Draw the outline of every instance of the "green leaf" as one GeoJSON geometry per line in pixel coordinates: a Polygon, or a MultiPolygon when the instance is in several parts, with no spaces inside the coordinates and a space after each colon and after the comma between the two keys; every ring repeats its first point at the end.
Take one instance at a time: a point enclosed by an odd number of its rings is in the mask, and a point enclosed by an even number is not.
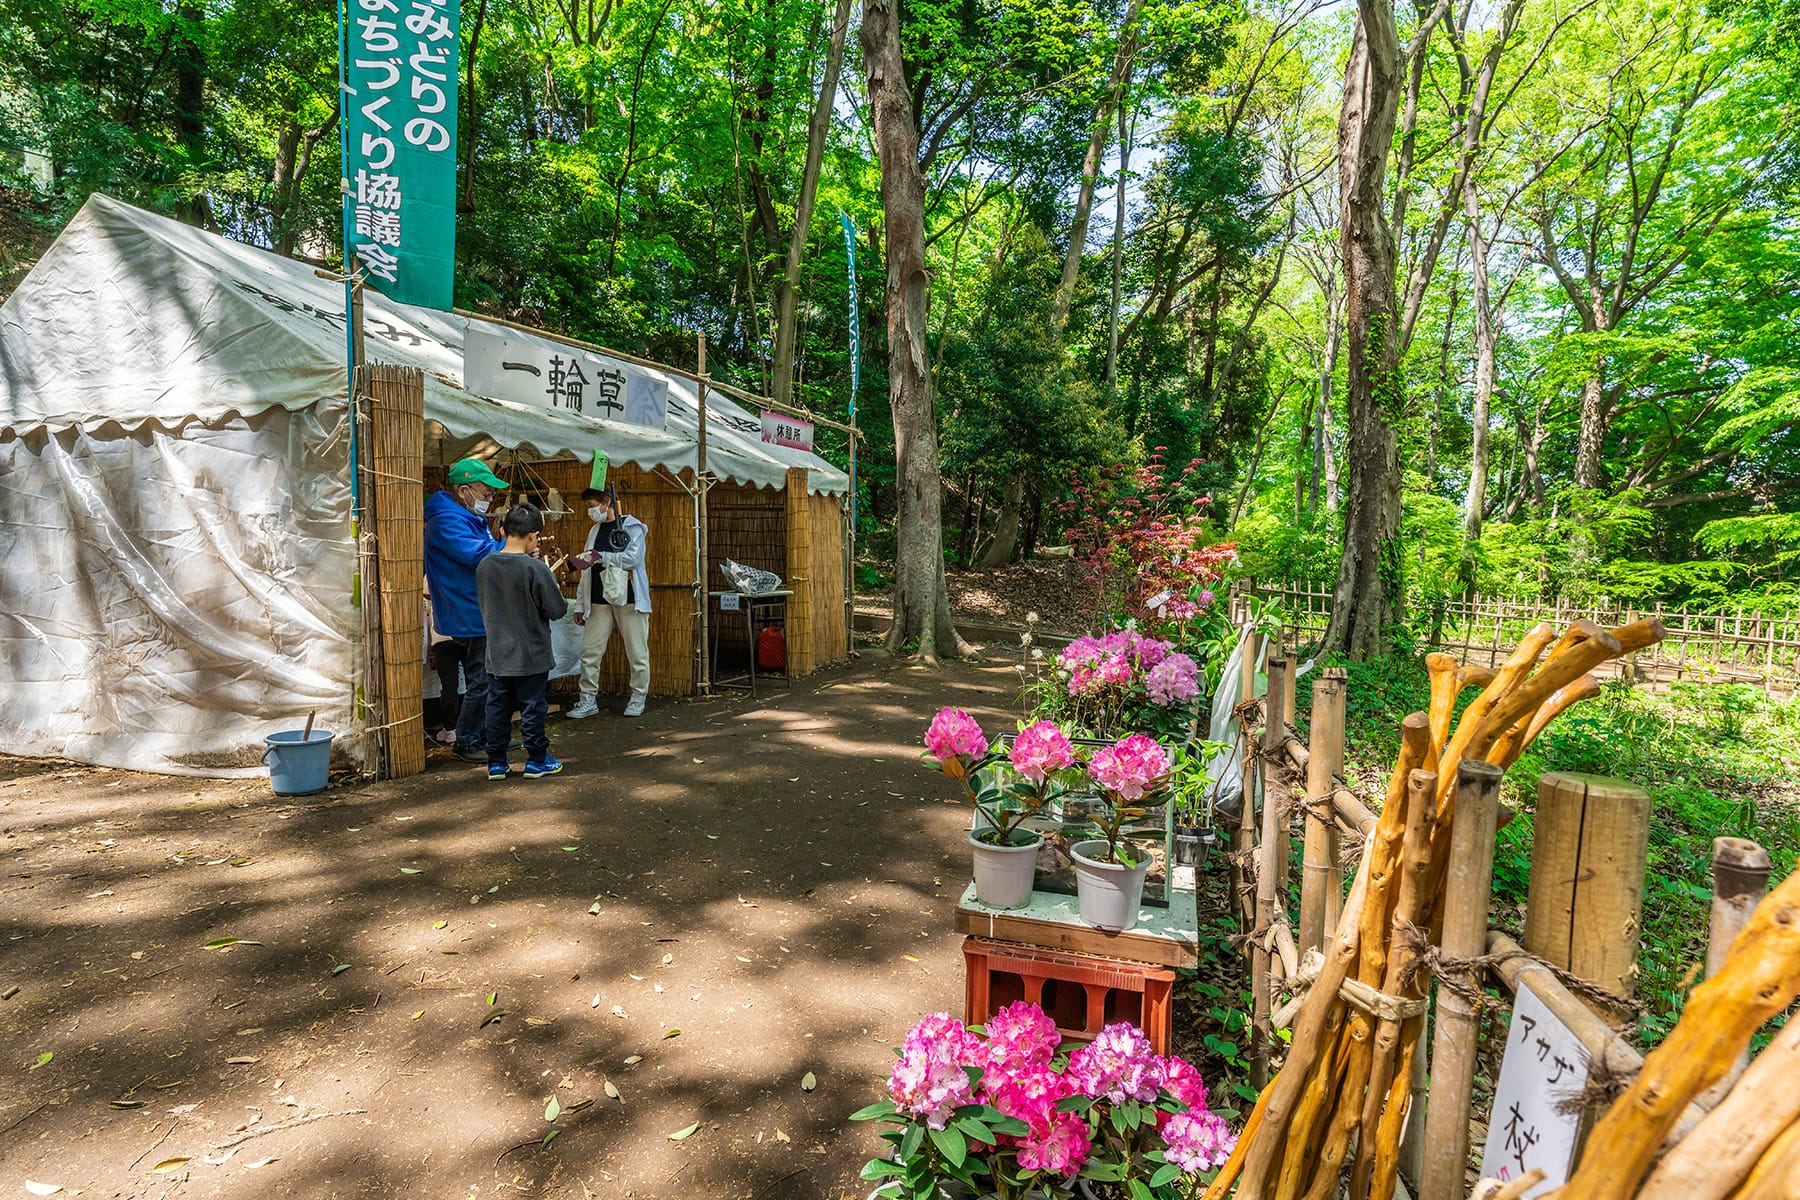
{"type": "Polygon", "coordinates": [[[893,1101],[885,1100],[868,1105],[852,1114],[848,1119],[852,1121],[862,1121],[880,1119],[892,1116],[898,1113],[898,1107],[893,1101]]]}
{"type": "Polygon", "coordinates": [[[548,1122],[554,1122],[560,1114],[562,1110],[559,1101],[553,1096],[548,1102],[544,1111],[544,1119],[548,1122]]]}
{"type": "Polygon", "coordinates": [[[1142,1180],[1134,1178],[1128,1181],[1128,1189],[1133,1200],[1155,1200],[1152,1193],[1142,1180]]]}
{"type": "Polygon", "coordinates": [[[486,997],[486,1004],[491,1007],[495,1005],[497,1000],[497,992],[490,992],[486,997]]]}
{"type": "Polygon", "coordinates": [[[1127,1132],[1127,1126],[1124,1114],[1120,1108],[1114,1108],[1109,1112],[1110,1123],[1118,1133],[1123,1134],[1127,1132]]]}
{"type": "Polygon", "coordinates": [[[901,1165],[885,1159],[873,1159],[864,1165],[860,1173],[862,1179],[871,1181],[879,1179],[899,1176],[905,1174],[905,1168],[901,1165]]]}
{"type": "Polygon", "coordinates": [[[1019,1119],[1004,1115],[1000,1115],[996,1118],[989,1118],[986,1123],[995,1133],[1007,1136],[1020,1137],[1028,1136],[1031,1127],[1025,1122],[1019,1119]]]}
{"type": "Polygon", "coordinates": [[[445,920],[440,920],[433,923],[433,928],[437,930],[441,930],[447,927],[449,921],[445,920]]]}
{"type": "Polygon", "coordinates": [[[1160,1188],[1174,1181],[1183,1174],[1182,1168],[1173,1164],[1167,1164],[1157,1171],[1150,1179],[1149,1183],[1151,1188],[1160,1188]]]}
{"type": "Polygon", "coordinates": [[[39,1069],[52,1061],[54,1056],[53,1052],[46,1051],[40,1054],[28,1071],[39,1069]]]}
{"type": "Polygon", "coordinates": [[[334,977],[350,969],[353,964],[345,963],[340,963],[333,967],[331,974],[334,977]]]}
{"type": "Polygon", "coordinates": [[[552,1129],[546,1133],[540,1143],[540,1148],[547,1147],[549,1143],[557,1137],[562,1131],[561,1129],[552,1129]]]}
{"type": "Polygon", "coordinates": [[[1094,1098],[1086,1096],[1071,1096],[1058,1103],[1054,1111],[1060,1113],[1074,1113],[1085,1114],[1093,1106],[1094,1098]]]}
{"type": "Polygon", "coordinates": [[[910,1161],[917,1155],[924,1138],[925,1127],[915,1122],[907,1127],[900,1144],[900,1158],[904,1161],[910,1161]]]}
{"type": "Polygon", "coordinates": [[[237,945],[261,945],[261,942],[253,940],[227,936],[206,943],[203,948],[209,950],[218,950],[237,945]]]}
{"type": "Polygon", "coordinates": [[[400,869],[402,873],[413,875],[421,873],[421,868],[403,867],[400,869]]]}
{"type": "Polygon", "coordinates": [[[962,1132],[954,1126],[947,1126],[943,1130],[933,1129],[929,1131],[930,1138],[939,1151],[951,1165],[960,1166],[966,1158],[968,1150],[967,1142],[962,1132]]]}
{"type": "Polygon", "coordinates": [[[699,1123],[696,1122],[667,1136],[670,1141],[681,1141],[685,1140],[695,1133],[699,1128],[699,1123]]]}
{"type": "Polygon", "coordinates": [[[996,1143],[996,1136],[982,1122],[972,1117],[964,1117],[953,1120],[952,1125],[959,1130],[973,1143],[992,1145],[996,1143]]]}

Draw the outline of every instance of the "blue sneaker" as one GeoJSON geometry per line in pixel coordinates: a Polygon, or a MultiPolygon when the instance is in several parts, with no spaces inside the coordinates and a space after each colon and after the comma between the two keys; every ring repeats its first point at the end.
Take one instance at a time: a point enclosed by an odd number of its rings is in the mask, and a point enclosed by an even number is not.
{"type": "Polygon", "coordinates": [[[510,765],[504,762],[499,763],[489,763],[487,776],[490,781],[504,780],[508,777],[510,770],[510,765]]]}
{"type": "Polygon", "coordinates": [[[523,771],[524,777],[528,779],[542,778],[561,772],[564,764],[554,757],[547,756],[542,762],[528,762],[523,771]]]}

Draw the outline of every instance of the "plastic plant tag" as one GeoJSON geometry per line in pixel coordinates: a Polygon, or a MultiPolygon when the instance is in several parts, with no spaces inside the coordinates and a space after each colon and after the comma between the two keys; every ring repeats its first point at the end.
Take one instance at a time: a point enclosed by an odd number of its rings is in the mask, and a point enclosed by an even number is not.
{"type": "Polygon", "coordinates": [[[595,489],[603,489],[606,484],[608,461],[606,454],[596,447],[593,453],[593,461],[589,487],[595,489]]]}

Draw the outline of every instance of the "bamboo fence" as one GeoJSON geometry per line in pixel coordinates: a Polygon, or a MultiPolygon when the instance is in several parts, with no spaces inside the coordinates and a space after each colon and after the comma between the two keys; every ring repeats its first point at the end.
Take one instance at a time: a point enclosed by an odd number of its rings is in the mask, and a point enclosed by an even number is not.
{"type": "Polygon", "coordinates": [[[377,566],[368,585],[376,588],[381,655],[379,739],[387,778],[420,774],[426,764],[422,708],[423,586],[423,512],[421,503],[424,443],[423,378],[420,370],[379,363],[358,368],[358,391],[366,396],[370,435],[364,495],[369,497],[368,535],[374,538],[377,566]]]}
{"type": "MultiPolygon", "coordinates": [[[[1560,627],[1580,619],[1608,629],[1651,617],[1661,621],[1667,635],[1661,643],[1602,666],[1596,673],[1604,677],[1620,677],[1662,686],[1674,681],[1755,684],[1784,697],[1800,691],[1800,618],[1740,609],[1727,613],[1706,613],[1656,606],[1640,608],[1603,601],[1586,607],[1566,603],[1479,596],[1472,599],[1449,600],[1429,610],[1434,618],[1433,647],[1458,655],[1465,663],[1496,667],[1509,649],[1540,621],[1560,627]]],[[[1283,639],[1289,644],[1305,644],[1322,638],[1331,613],[1331,588],[1299,581],[1246,580],[1241,586],[1250,593],[1280,603],[1284,613],[1283,639]]]]}

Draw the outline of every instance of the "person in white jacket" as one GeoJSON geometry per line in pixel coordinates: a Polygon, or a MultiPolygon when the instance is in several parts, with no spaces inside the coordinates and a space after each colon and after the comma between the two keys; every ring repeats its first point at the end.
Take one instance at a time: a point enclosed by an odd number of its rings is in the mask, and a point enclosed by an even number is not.
{"type": "Polygon", "coordinates": [[[647,527],[640,520],[620,512],[617,492],[610,484],[603,489],[586,489],[582,495],[592,525],[584,548],[589,551],[602,547],[597,563],[582,572],[573,609],[576,622],[585,628],[581,658],[580,701],[566,714],[573,720],[597,715],[601,664],[615,627],[620,634],[629,666],[630,697],[622,715],[630,718],[643,715],[650,681],[648,634],[652,603],[646,568],[647,527]],[[616,529],[627,537],[624,550],[606,550],[616,529]]]}

